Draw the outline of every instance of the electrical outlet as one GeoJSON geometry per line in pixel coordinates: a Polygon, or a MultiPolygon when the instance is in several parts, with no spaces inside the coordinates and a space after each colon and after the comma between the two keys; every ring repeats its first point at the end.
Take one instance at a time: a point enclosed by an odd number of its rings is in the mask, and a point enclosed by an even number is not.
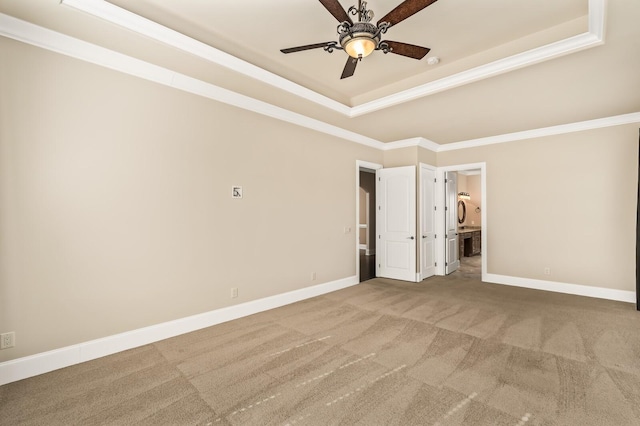
{"type": "Polygon", "coordinates": [[[311,276],[311,280],[314,281],[315,281],[317,277],[316,272],[312,272],[311,276]]]}
{"type": "Polygon", "coordinates": [[[15,332],[10,332],[6,333],[0,334],[0,349],[5,349],[10,348],[15,346],[15,332]]]}
{"type": "Polygon", "coordinates": [[[546,275],[550,275],[551,273],[551,269],[549,267],[545,267],[544,270],[544,274],[546,275]]]}
{"type": "Polygon", "coordinates": [[[238,288],[231,288],[231,298],[237,298],[238,296],[238,288]]]}

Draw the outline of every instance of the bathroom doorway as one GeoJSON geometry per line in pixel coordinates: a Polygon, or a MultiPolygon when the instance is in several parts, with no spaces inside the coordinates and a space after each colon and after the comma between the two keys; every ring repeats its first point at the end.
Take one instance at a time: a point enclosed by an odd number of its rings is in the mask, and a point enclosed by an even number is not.
{"type": "Polygon", "coordinates": [[[358,207],[357,224],[357,239],[358,249],[357,264],[359,279],[359,283],[376,277],[376,207],[376,169],[381,168],[381,165],[361,163],[359,161],[357,174],[358,186],[358,196],[357,203],[358,207]]]}

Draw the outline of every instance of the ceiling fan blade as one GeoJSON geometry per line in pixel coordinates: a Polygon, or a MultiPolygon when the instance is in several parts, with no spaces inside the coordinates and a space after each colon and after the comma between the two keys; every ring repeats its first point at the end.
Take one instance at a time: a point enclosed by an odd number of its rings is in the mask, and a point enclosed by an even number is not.
{"type": "Polygon", "coordinates": [[[404,20],[432,4],[438,0],[405,0],[386,15],[378,21],[378,25],[382,22],[388,22],[392,26],[404,20]]]}
{"type": "Polygon", "coordinates": [[[320,0],[320,3],[340,22],[348,21],[351,25],[353,22],[347,13],[341,5],[338,0],[320,0]]]}
{"type": "Polygon", "coordinates": [[[353,57],[349,56],[342,73],[341,78],[342,79],[353,76],[356,66],[358,62],[358,59],[353,57]]]}
{"type": "Polygon", "coordinates": [[[319,48],[323,48],[335,42],[326,42],[322,43],[319,43],[308,45],[294,47],[283,49],[281,49],[281,52],[286,54],[291,53],[319,48]]]}
{"type": "Polygon", "coordinates": [[[388,40],[383,41],[391,48],[390,53],[392,53],[412,58],[419,60],[426,56],[430,49],[428,48],[401,42],[392,41],[388,40]]]}

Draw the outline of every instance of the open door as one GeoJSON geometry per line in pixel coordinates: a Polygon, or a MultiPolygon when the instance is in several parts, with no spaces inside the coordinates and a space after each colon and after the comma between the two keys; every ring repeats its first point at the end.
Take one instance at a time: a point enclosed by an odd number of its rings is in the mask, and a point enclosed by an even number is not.
{"type": "Polygon", "coordinates": [[[436,254],[435,237],[436,233],[435,228],[436,223],[435,218],[435,192],[436,186],[435,179],[435,170],[421,166],[420,171],[420,224],[421,228],[420,251],[420,263],[421,281],[434,275],[436,263],[435,258],[436,254]]]}
{"type": "Polygon", "coordinates": [[[449,274],[457,270],[460,264],[459,257],[457,209],[457,172],[445,172],[445,213],[446,235],[445,260],[445,274],[449,274]]]}
{"type": "Polygon", "coordinates": [[[376,242],[376,276],[416,282],[416,186],[415,166],[402,167],[381,169],[376,171],[376,201],[378,205],[376,220],[377,237],[376,242]]]}

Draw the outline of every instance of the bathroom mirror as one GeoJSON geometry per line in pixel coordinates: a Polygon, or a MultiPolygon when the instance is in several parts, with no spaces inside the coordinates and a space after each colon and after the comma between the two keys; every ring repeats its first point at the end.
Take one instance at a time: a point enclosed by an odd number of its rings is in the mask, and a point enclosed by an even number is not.
{"type": "Polygon", "coordinates": [[[463,200],[459,200],[458,203],[458,223],[460,224],[464,223],[464,222],[466,218],[466,206],[463,200]]]}

